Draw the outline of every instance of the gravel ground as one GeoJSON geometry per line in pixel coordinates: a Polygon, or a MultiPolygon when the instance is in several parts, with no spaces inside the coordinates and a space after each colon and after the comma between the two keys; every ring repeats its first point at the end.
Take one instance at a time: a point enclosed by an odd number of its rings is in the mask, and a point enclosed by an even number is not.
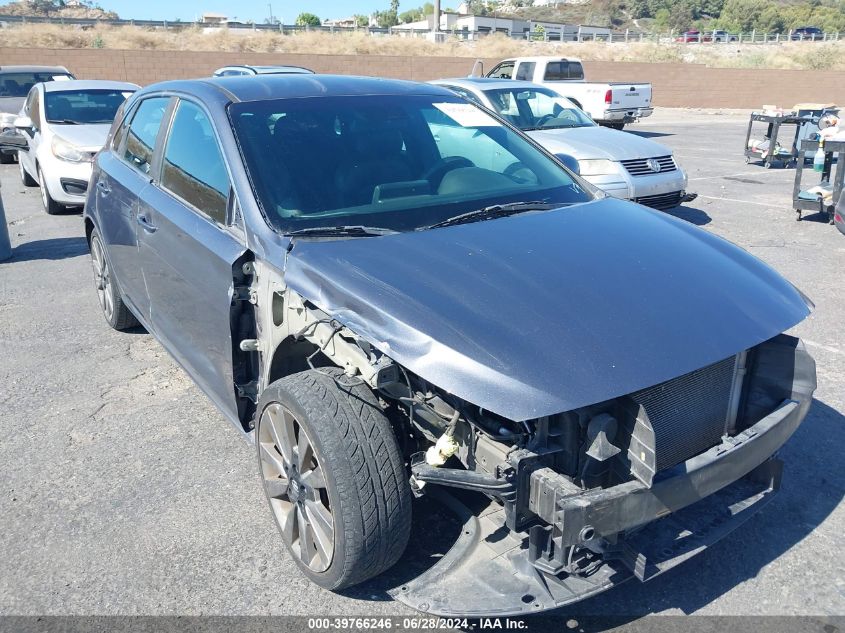
{"type": "MultiPolygon", "coordinates": [[[[16,166],[0,166],[0,178],[14,254],[0,269],[0,614],[172,614],[242,614],[363,615],[412,613],[386,595],[384,588],[402,574],[404,563],[387,578],[342,595],[328,593],[307,582],[284,551],[258,484],[254,453],[148,333],[117,333],[108,328],[98,310],[80,214],[49,217],[40,208],[38,191],[21,186],[16,166]]],[[[819,387],[810,415],[782,452],[786,467],[782,493],[744,527],[703,554],[646,585],[632,582],[556,615],[613,614],[631,618],[650,613],[728,615],[845,615],[845,557],[843,553],[845,474],[841,452],[845,439],[845,292],[836,272],[845,270],[845,236],[820,221],[796,222],[790,203],[793,171],[745,165],[741,154],[747,115],[663,110],[631,130],[672,147],[700,198],[673,213],[744,247],[779,270],[816,302],[816,312],[796,329],[818,362],[819,387]]],[[[428,505],[417,505],[412,551],[431,542],[449,523],[428,505]]]]}

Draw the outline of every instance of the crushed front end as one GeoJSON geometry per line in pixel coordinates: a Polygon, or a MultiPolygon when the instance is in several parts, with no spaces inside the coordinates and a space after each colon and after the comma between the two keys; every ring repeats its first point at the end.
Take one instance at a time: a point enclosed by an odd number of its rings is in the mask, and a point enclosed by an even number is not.
{"type": "Polygon", "coordinates": [[[433,568],[393,592],[396,598],[418,610],[445,616],[482,616],[528,614],[577,602],[633,577],[645,582],[684,561],[725,536],[766,504],[779,488],[783,463],[775,456],[807,414],[816,385],[815,363],[798,339],[781,334],[746,351],[652,387],[589,406],[533,420],[513,422],[459,402],[411,376],[382,388],[406,406],[412,425],[436,445],[411,459],[412,481],[418,494],[438,495],[460,516],[464,526],[456,543],[433,568]],[[473,511],[447,493],[450,488],[480,492],[486,507],[473,511]],[[404,382],[407,393],[395,393],[404,382]]]}

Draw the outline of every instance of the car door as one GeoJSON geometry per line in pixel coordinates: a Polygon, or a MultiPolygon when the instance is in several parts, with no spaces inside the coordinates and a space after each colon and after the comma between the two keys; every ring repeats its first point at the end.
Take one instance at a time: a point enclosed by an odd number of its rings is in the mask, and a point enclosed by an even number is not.
{"type": "Polygon", "coordinates": [[[149,299],[140,262],[138,239],[138,208],[140,192],[151,185],[154,151],[157,141],[162,132],[161,125],[171,101],[170,97],[154,96],[140,101],[124,118],[123,123],[116,132],[109,150],[99,153],[92,181],[95,188],[96,215],[101,236],[105,244],[112,270],[127,303],[145,325],[149,325],[149,299]]]}
{"type": "Polygon", "coordinates": [[[201,106],[189,100],[180,99],[172,115],[169,128],[160,150],[157,182],[141,192],[139,210],[141,262],[150,300],[150,315],[156,335],[211,399],[235,421],[237,416],[233,369],[230,315],[233,293],[233,266],[245,250],[238,233],[229,224],[229,209],[233,200],[229,175],[211,119],[201,106]]]}

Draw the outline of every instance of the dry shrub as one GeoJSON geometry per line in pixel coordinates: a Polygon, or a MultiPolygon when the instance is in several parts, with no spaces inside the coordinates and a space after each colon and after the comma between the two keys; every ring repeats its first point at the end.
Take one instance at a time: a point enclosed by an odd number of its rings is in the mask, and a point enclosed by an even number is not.
{"type": "Polygon", "coordinates": [[[93,28],[40,24],[27,24],[1,29],[0,45],[12,47],[51,48],[86,48],[296,53],[315,54],[366,54],[424,56],[455,56],[473,58],[500,58],[523,55],[556,55],[576,57],[589,61],[619,61],[657,63],[698,63],[716,67],[844,70],[845,66],[845,41],[831,43],[789,42],[774,44],[687,44],[642,42],[618,43],[588,42],[533,42],[512,39],[498,33],[475,41],[466,41],[450,36],[443,43],[434,43],[423,37],[371,35],[365,31],[332,33],[315,31],[287,34],[272,31],[237,29],[201,29],[194,25],[174,25],[167,29],[155,28],[97,26],[93,28]]]}

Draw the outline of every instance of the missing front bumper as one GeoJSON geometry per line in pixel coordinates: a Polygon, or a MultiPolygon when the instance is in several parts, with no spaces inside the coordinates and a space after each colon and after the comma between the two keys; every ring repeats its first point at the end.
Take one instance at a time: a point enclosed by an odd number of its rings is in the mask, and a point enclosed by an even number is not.
{"type": "Polygon", "coordinates": [[[782,463],[771,457],[793,433],[810,407],[808,401],[787,400],[752,427],[682,464],[648,488],[634,481],[607,489],[577,492],[544,468],[531,474],[531,510],[548,524],[535,526],[526,534],[507,529],[504,508],[494,503],[478,515],[441,491],[445,503],[458,514],[464,524],[458,541],[432,569],[392,592],[395,598],[418,610],[439,615],[469,617],[523,615],[572,604],[606,590],[632,577],[647,581],[680,564],[724,537],[764,506],[780,487],[782,463]],[[586,563],[578,573],[566,556],[573,551],[588,552],[586,563]]]}

